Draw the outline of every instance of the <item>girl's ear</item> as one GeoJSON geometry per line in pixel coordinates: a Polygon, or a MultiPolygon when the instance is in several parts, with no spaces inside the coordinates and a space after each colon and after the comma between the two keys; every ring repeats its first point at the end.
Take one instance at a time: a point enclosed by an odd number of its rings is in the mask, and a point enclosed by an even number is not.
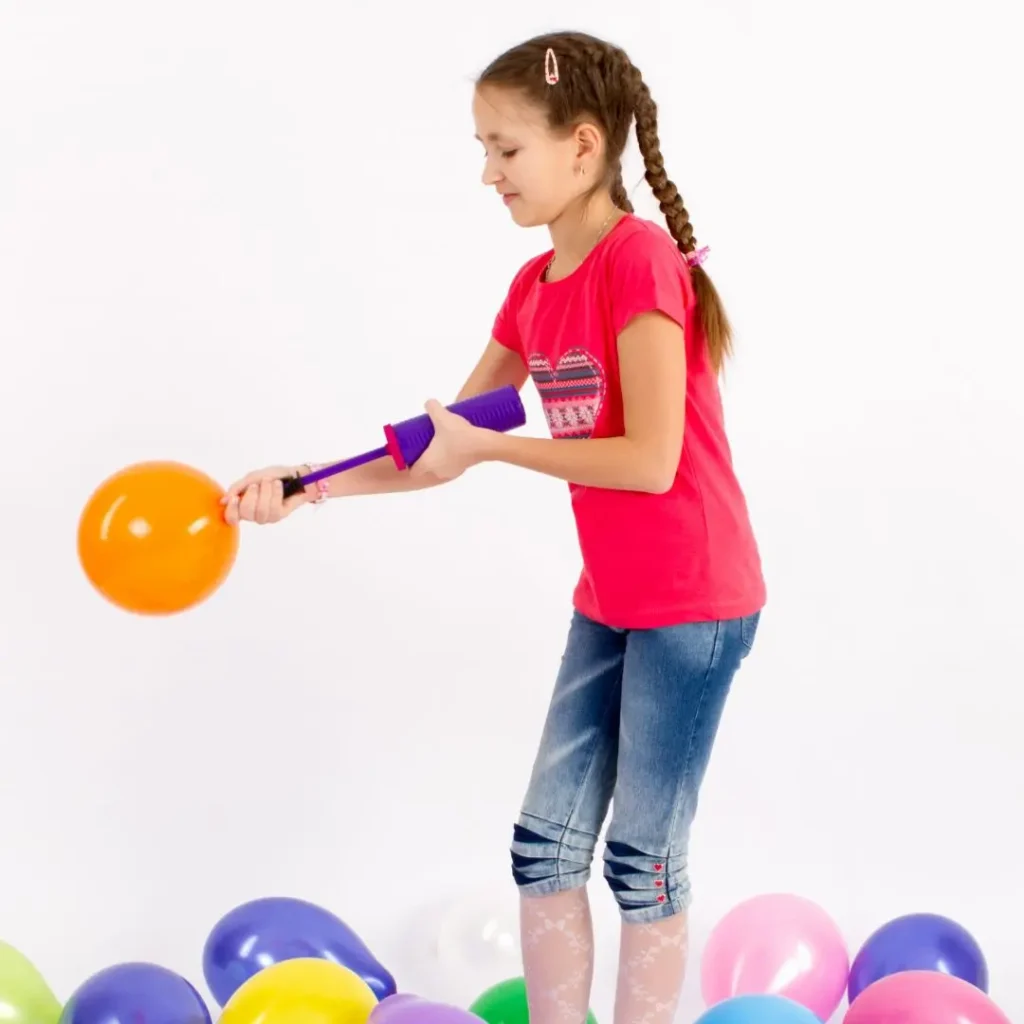
{"type": "Polygon", "coordinates": [[[587,164],[596,163],[603,151],[603,136],[599,129],[593,124],[589,122],[582,122],[576,128],[574,134],[574,140],[576,144],[576,159],[587,164]]]}

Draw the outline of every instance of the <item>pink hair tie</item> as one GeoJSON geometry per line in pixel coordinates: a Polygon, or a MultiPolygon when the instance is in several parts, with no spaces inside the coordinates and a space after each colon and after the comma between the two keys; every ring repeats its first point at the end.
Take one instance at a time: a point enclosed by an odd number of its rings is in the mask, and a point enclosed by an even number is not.
{"type": "MultiPolygon", "coordinates": [[[[323,478],[316,481],[315,485],[317,493],[317,497],[312,500],[312,504],[321,505],[329,499],[329,483],[327,479],[323,478]]],[[[306,463],[307,473],[312,473],[324,467],[326,464],[306,463]]]]}
{"type": "Polygon", "coordinates": [[[708,255],[710,250],[707,245],[697,250],[685,254],[686,261],[690,267],[698,266],[704,263],[708,255]]]}

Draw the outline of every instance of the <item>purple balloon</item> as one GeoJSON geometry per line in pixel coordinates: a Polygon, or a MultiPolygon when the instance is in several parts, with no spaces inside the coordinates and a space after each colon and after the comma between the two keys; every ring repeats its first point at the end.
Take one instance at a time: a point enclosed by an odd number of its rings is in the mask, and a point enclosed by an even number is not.
{"type": "Polygon", "coordinates": [[[987,964],[980,948],[972,936],[956,922],[936,914],[913,914],[894,919],[878,929],[867,939],[852,964],[848,984],[848,999],[851,1004],[861,992],[874,982],[894,974],[910,971],[936,971],[961,979],[987,994],[989,981],[987,964]]]}
{"type": "Polygon", "coordinates": [[[367,1024],[481,1024],[481,1018],[471,1012],[452,1006],[431,1002],[410,994],[396,994],[382,1001],[372,1010],[367,1024]]]}
{"type": "Polygon", "coordinates": [[[92,976],[74,992],[62,1011],[59,1024],[199,1024],[211,1024],[210,1014],[200,995],[188,981],[179,975],[156,964],[133,962],[109,967],[92,976]]]}
{"type": "Polygon", "coordinates": [[[349,969],[362,978],[380,1001],[394,994],[397,988],[393,976],[383,967],[353,930],[332,913],[312,903],[288,897],[268,897],[243,904],[226,914],[213,928],[203,949],[203,969],[207,985],[222,1008],[242,984],[265,967],[287,960],[299,958],[327,959],[349,969]]]}

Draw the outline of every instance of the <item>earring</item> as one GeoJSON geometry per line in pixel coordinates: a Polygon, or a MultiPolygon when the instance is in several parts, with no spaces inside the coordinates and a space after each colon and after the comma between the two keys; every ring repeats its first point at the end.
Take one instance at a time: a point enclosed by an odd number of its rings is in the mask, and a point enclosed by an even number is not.
{"type": "Polygon", "coordinates": [[[585,168],[581,165],[575,169],[576,175],[581,176],[585,176],[585,168]]]}

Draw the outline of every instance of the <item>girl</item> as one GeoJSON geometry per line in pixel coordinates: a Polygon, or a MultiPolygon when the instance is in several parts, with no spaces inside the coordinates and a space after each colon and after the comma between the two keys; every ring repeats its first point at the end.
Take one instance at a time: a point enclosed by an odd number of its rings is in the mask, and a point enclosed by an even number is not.
{"type": "Polygon", "coordinates": [[[454,479],[477,463],[495,459],[568,482],[583,560],[565,652],[511,847],[512,873],[521,893],[521,933],[531,1024],[584,1024],[593,976],[592,926],[586,888],[598,836],[613,803],[604,852],[604,875],[620,908],[622,927],[614,1024],[670,1024],[677,1006],[686,960],[687,848],[699,790],[732,678],[753,644],[765,594],[759,556],[724,429],[717,374],[729,350],[730,328],[697,246],[687,210],[662,163],[654,103],[640,73],[621,49],[586,34],[554,33],[529,40],[501,55],[480,75],[474,94],[475,131],[485,150],[483,183],[494,188],[519,226],[548,225],[553,247],[521,267],[497,316],[489,343],[458,398],[532,378],[545,408],[552,439],[520,437],[479,429],[433,400],[427,406],[436,430],[432,444],[410,471],[399,472],[387,458],[328,480],[282,502],[281,477],[309,469],[276,466],[246,475],[225,496],[227,520],[274,523],[310,501],[421,488],[454,479]],[[647,176],[670,230],[634,216],[623,185],[620,161],[633,120],[647,176]]]}

